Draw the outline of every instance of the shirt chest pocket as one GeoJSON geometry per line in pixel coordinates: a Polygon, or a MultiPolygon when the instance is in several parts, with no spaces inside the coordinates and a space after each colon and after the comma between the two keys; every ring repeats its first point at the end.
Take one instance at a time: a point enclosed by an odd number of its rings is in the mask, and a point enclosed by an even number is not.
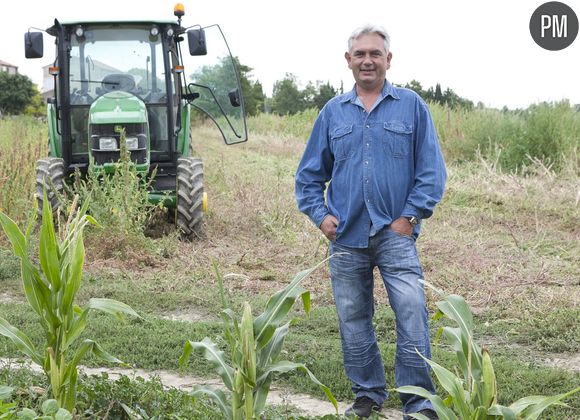
{"type": "Polygon", "coordinates": [[[384,135],[382,143],[386,153],[394,157],[401,158],[408,156],[411,152],[412,148],[412,135],[413,129],[411,125],[401,121],[390,121],[384,123],[384,135]]]}
{"type": "Polygon", "coordinates": [[[335,161],[342,161],[351,158],[355,152],[355,141],[353,131],[353,125],[349,125],[345,126],[341,126],[333,129],[330,136],[331,142],[331,150],[334,156],[335,161]]]}

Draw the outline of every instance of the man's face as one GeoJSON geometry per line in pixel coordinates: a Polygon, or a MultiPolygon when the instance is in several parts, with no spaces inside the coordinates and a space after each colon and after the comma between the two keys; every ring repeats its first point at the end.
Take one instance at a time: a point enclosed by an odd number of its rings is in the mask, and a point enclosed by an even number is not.
{"type": "Polygon", "coordinates": [[[367,89],[377,88],[383,84],[387,70],[390,66],[392,54],[385,51],[383,38],[377,34],[365,34],[354,40],[350,52],[345,53],[345,57],[348,63],[348,67],[352,70],[354,78],[358,86],[367,89]]]}

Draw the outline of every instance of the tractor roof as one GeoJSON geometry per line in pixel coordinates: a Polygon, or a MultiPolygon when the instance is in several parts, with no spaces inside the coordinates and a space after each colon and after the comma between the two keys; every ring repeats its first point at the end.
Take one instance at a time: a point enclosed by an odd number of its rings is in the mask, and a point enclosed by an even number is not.
{"type": "Polygon", "coordinates": [[[110,24],[119,25],[126,24],[130,25],[139,24],[151,24],[164,25],[168,24],[173,25],[178,25],[177,20],[152,20],[145,19],[141,20],[87,20],[79,21],[81,20],[58,22],[63,26],[86,25],[103,25],[110,24]]]}

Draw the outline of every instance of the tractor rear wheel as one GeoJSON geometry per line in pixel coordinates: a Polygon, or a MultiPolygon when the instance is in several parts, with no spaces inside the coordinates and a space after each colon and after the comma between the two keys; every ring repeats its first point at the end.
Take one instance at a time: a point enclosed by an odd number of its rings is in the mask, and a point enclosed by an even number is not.
{"type": "Polygon", "coordinates": [[[62,195],[64,188],[64,180],[65,174],[64,159],[53,157],[48,157],[37,160],[36,169],[36,189],[35,196],[38,207],[37,206],[38,215],[42,214],[44,198],[43,193],[46,189],[47,199],[51,206],[53,215],[57,215],[59,208],[59,195],[62,195]]]}
{"type": "Polygon", "coordinates": [[[177,227],[181,230],[184,238],[190,240],[200,237],[203,231],[203,215],[204,211],[203,206],[204,199],[203,176],[203,164],[202,160],[198,158],[189,157],[187,158],[179,158],[177,168],[177,190],[176,221],[177,227]]]}

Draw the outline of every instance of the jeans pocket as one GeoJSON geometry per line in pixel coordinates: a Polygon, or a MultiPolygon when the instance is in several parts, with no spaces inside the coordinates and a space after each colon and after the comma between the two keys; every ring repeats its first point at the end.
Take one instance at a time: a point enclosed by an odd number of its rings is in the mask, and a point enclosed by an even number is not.
{"type": "Polygon", "coordinates": [[[415,236],[414,238],[413,234],[409,235],[404,234],[394,230],[393,229],[389,227],[389,230],[395,235],[398,237],[408,239],[413,241],[414,242],[415,240],[415,236]]]}

